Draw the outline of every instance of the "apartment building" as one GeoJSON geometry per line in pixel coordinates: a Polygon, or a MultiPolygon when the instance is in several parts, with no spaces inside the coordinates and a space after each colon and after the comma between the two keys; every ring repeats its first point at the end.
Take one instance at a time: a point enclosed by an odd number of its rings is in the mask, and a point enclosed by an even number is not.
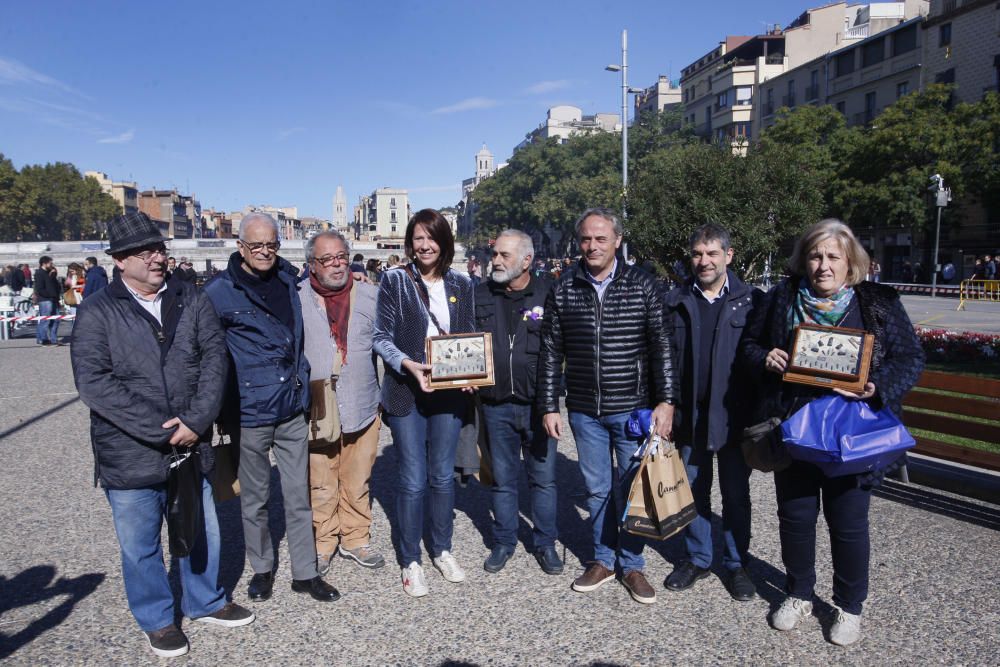
{"type": "Polygon", "coordinates": [[[867,34],[866,39],[850,40],[849,45],[832,51],[770,79],[760,89],[758,128],[767,128],[775,122],[778,110],[783,107],[792,108],[801,105],[832,105],[845,116],[849,125],[868,125],[883,109],[904,95],[920,89],[924,17],[919,16],[877,31],[868,27],[856,33],[867,34]]]}
{"type": "Polygon", "coordinates": [[[598,113],[591,115],[584,115],[580,108],[569,105],[561,105],[548,109],[546,120],[535,129],[525,135],[525,139],[515,147],[514,152],[536,142],[545,140],[552,137],[558,138],[559,143],[565,143],[570,136],[600,132],[610,132],[621,131],[621,121],[618,114],[610,113],[598,113]]]}
{"type": "Polygon", "coordinates": [[[655,83],[634,96],[634,118],[638,119],[643,113],[658,113],[678,107],[682,100],[682,92],[679,85],[675,86],[666,75],[660,75],[655,83]]]}
{"type": "Polygon", "coordinates": [[[356,240],[378,240],[390,238],[403,239],[411,213],[407,189],[385,187],[377,189],[370,194],[360,197],[359,202],[354,211],[356,240]]]}
{"type": "Polygon", "coordinates": [[[162,233],[171,238],[182,239],[200,238],[201,232],[201,205],[193,195],[181,195],[176,189],[166,190],[154,189],[143,191],[138,194],[138,208],[159,224],[162,233]]]}
{"type": "Polygon", "coordinates": [[[118,203],[122,213],[134,212],[138,211],[138,192],[137,183],[133,182],[119,182],[113,181],[106,173],[94,171],[85,171],[84,176],[96,180],[100,186],[103,192],[112,196],[118,203]]]}
{"type": "Polygon", "coordinates": [[[955,84],[954,96],[958,101],[976,102],[987,92],[997,91],[1000,83],[1000,3],[995,0],[931,0],[927,19],[923,24],[923,84],[940,83],[955,84]]]}

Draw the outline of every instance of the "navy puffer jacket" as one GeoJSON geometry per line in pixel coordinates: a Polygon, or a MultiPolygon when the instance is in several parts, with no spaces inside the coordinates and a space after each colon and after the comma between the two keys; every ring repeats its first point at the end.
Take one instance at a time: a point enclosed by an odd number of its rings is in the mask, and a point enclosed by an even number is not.
{"type": "Polygon", "coordinates": [[[211,302],[191,285],[171,284],[162,295],[161,316],[163,327],[133,299],[119,276],[110,285],[83,301],[78,308],[71,353],[74,376],[81,400],[91,410],[91,436],[95,460],[95,477],[107,489],[135,489],[162,483],[167,479],[170,430],[161,425],[175,416],[202,437],[203,460],[209,455],[212,426],[220,408],[228,365],[223,334],[211,302]]]}

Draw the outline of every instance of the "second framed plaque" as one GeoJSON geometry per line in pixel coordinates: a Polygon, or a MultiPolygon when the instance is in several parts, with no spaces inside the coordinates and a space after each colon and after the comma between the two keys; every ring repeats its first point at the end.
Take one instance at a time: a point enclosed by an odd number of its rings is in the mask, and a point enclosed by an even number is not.
{"type": "Polygon", "coordinates": [[[430,385],[434,389],[461,388],[475,386],[491,386],[495,384],[491,332],[478,332],[427,337],[426,342],[426,363],[432,367],[430,385]]]}
{"type": "Polygon", "coordinates": [[[785,381],[808,385],[842,389],[854,392],[862,392],[867,381],[874,340],[873,335],[862,330],[802,324],[795,328],[794,338],[787,369],[783,376],[785,381]]]}

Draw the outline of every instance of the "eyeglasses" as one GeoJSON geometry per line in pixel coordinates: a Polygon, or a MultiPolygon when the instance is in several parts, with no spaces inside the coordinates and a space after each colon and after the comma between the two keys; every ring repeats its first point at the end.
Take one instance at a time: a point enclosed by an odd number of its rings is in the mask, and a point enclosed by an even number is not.
{"type": "Polygon", "coordinates": [[[168,251],[165,245],[159,245],[159,246],[136,253],[132,255],[147,264],[151,263],[154,257],[158,256],[166,257],[168,251]]]}
{"type": "Polygon", "coordinates": [[[246,242],[241,240],[239,243],[252,253],[255,254],[262,252],[266,249],[269,252],[276,253],[280,247],[280,243],[278,242],[269,243],[259,242],[246,242]]]}
{"type": "Polygon", "coordinates": [[[324,269],[334,264],[348,264],[350,260],[349,254],[343,253],[345,254],[331,255],[327,255],[318,258],[314,258],[314,261],[319,263],[324,269]]]}

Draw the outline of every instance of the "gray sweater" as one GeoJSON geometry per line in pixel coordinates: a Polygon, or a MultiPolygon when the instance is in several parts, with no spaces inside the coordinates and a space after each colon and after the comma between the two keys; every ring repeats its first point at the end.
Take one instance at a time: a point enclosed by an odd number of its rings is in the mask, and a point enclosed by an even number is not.
{"type": "MultiPolygon", "coordinates": [[[[348,324],[347,358],[337,382],[337,399],[342,427],[345,433],[359,432],[374,420],[378,410],[380,391],[372,345],[375,319],[377,287],[355,281],[351,298],[351,312],[348,324]]],[[[302,309],[305,341],[304,352],[311,368],[310,381],[326,379],[331,375],[335,354],[339,354],[331,332],[323,298],[313,290],[308,280],[302,280],[298,286],[302,309]]]]}

